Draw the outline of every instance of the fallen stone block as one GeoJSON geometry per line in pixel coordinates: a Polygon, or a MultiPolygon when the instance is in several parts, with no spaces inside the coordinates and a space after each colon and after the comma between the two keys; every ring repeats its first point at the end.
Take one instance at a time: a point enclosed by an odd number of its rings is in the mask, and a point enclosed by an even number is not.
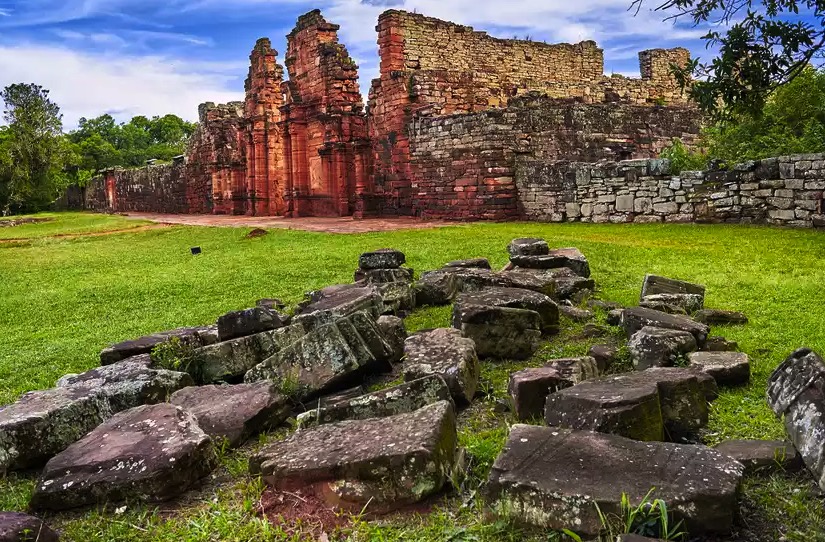
{"type": "Polygon", "coordinates": [[[120,413],[53,458],[48,462],[35,486],[30,505],[33,509],[62,510],[100,503],[113,503],[136,498],[152,501],[168,500],[182,493],[211,471],[213,463],[210,439],[198,426],[193,416],[182,409],[167,403],[139,407],[120,413]]]}
{"type": "Polygon", "coordinates": [[[425,406],[442,401],[452,401],[451,392],[443,378],[436,373],[395,386],[325,406],[321,406],[303,413],[297,417],[298,427],[302,429],[323,424],[334,423],[346,420],[358,420],[388,417],[399,414],[413,412],[425,406]]]}
{"type": "Polygon", "coordinates": [[[621,494],[626,493],[631,503],[637,504],[654,488],[653,498],[660,498],[666,502],[675,522],[683,520],[687,531],[693,536],[709,533],[726,534],[731,530],[737,513],[739,489],[743,470],[742,465],[718,451],[702,446],[655,442],[640,442],[613,435],[551,427],[514,425],[502,453],[495,461],[482,495],[486,508],[495,516],[522,525],[545,529],[570,529],[584,536],[597,536],[603,528],[596,505],[602,513],[621,515],[621,494]]]}
{"type": "Polygon", "coordinates": [[[641,294],[640,301],[651,295],[664,294],[692,294],[701,296],[703,304],[705,295],[705,287],[701,285],[679,280],[649,274],[645,276],[641,294]]]}
{"type": "Polygon", "coordinates": [[[0,512],[0,542],[59,542],[59,535],[43,522],[43,520],[27,514],[15,512],[0,512]]]}
{"type": "Polygon", "coordinates": [[[706,341],[706,343],[702,349],[704,351],[738,351],[738,343],[720,336],[709,336],[706,341]]]}
{"type": "Polygon", "coordinates": [[[254,334],[283,327],[287,324],[288,319],[277,313],[269,309],[261,307],[257,307],[237,311],[233,311],[223,315],[218,319],[217,323],[218,335],[219,341],[223,341],[254,334]]]}
{"type": "Polygon", "coordinates": [[[381,293],[374,285],[346,284],[348,285],[335,285],[307,294],[308,300],[299,305],[295,315],[304,315],[316,312],[328,312],[336,316],[348,316],[356,312],[367,312],[376,319],[386,311],[381,293]]]}
{"type": "Polygon", "coordinates": [[[769,379],[767,392],[768,402],[776,415],[782,418],[790,440],[801,456],[804,463],[813,475],[820,488],[825,489],[825,412],[825,363],[819,355],[806,347],[794,352],[774,370],[769,379]]]}
{"type": "Polygon", "coordinates": [[[704,295],[685,293],[662,293],[658,294],[645,295],[640,302],[640,306],[646,306],[643,304],[659,303],[671,306],[679,307],[687,313],[693,313],[703,308],[704,300],[704,295]]]}
{"type": "Polygon", "coordinates": [[[380,329],[374,319],[363,311],[319,326],[246,372],[244,379],[247,383],[268,379],[277,383],[279,391],[295,400],[304,400],[325,392],[331,391],[348,380],[372,368],[388,367],[394,354],[392,348],[384,339],[380,329]]]}
{"type": "Polygon", "coordinates": [[[398,268],[406,262],[404,253],[394,249],[387,248],[361,254],[359,258],[359,268],[364,270],[377,269],[387,269],[398,268]]]}
{"type": "Polygon", "coordinates": [[[595,280],[577,275],[567,267],[554,269],[535,269],[517,268],[500,274],[507,278],[514,287],[519,287],[541,292],[555,299],[566,300],[573,300],[584,293],[593,291],[595,287],[595,280]]]}
{"type": "Polygon", "coordinates": [[[740,312],[715,309],[705,309],[697,311],[694,315],[694,319],[705,324],[744,324],[748,323],[748,319],[746,315],[740,312]]]}
{"type": "Polygon", "coordinates": [[[594,318],[594,314],[591,311],[568,305],[563,304],[559,306],[559,311],[568,319],[574,322],[585,322],[594,318]]]}
{"type": "Polygon", "coordinates": [[[101,365],[108,365],[138,355],[151,353],[154,348],[175,338],[186,344],[196,347],[203,346],[211,343],[215,337],[213,336],[214,328],[210,326],[183,328],[159,332],[135,339],[125,341],[109,346],[100,352],[101,365]]]}
{"type": "Polygon", "coordinates": [[[384,308],[383,314],[403,315],[413,310],[416,305],[416,292],[409,282],[387,282],[375,285],[381,296],[384,308]]]}
{"type": "Polygon", "coordinates": [[[460,322],[453,318],[453,325],[467,337],[474,341],[477,355],[481,358],[526,359],[533,355],[539,347],[542,333],[542,318],[537,311],[516,308],[466,305],[461,310],[460,322]]]}
{"type": "Polygon", "coordinates": [[[666,367],[673,366],[680,358],[697,349],[695,338],[690,332],[684,331],[645,326],[630,337],[628,347],[634,366],[638,371],[654,367],[666,367]]]}
{"type": "Polygon", "coordinates": [[[408,336],[404,321],[403,319],[395,316],[387,315],[382,315],[376,322],[383,337],[390,349],[390,353],[387,360],[391,363],[396,363],[402,360],[404,353],[404,344],[408,336]]]}
{"type": "Polygon", "coordinates": [[[640,307],[646,308],[663,312],[670,314],[687,315],[687,311],[680,307],[679,306],[671,305],[661,302],[642,301],[639,304],[640,307]]]}
{"type": "Polygon", "coordinates": [[[561,248],[552,250],[544,255],[521,255],[511,256],[510,261],[519,268],[540,269],[568,268],[578,275],[586,278],[590,277],[591,273],[588,261],[581,251],[576,248],[561,248]]]}
{"type": "Polygon", "coordinates": [[[622,313],[622,325],[629,339],[638,331],[647,326],[688,332],[695,336],[697,347],[703,347],[709,332],[708,326],[683,315],[675,315],[640,307],[625,309],[622,313]]]}
{"type": "Polygon", "coordinates": [[[386,510],[417,502],[441,490],[448,482],[456,452],[456,422],[452,404],[445,400],[411,412],[388,417],[338,422],[296,432],[285,440],[271,444],[250,458],[249,470],[252,475],[261,475],[267,484],[283,490],[314,488],[317,495],[338,508],[360,511],[368,504],[373,511],[386,510]]]}
{"type": "Polygon", "coordinates": [[[61,452],[118,412],[142,405],[161,402],[177,390],[195,384],[190,375],[180,372],[149,368],[144,360],[133,362],[126,360],[61,379],[59,387],[26,393],[16,402],[0,408],[0,472],[10,469],[22,469],[40,466],[53,456],[61,452]]]}
{"type": "Polygon", "coordinates": [[[283,423],[291,413],[291,406],[283,395],[279,393],[274,385],[268,381],[251,384],[197,386],[185,388],[174,393],[170,399],[171,403],[182,408],[193,415],[201,429],[216,442],[226,441],[230,447],[240,446],[250,437],[264,430],[276,427],[283,423]]]}
{"type": "Polygon", "coordinates": [[[548,244],[545,240],[537,238],[518,238],[511,241],[507,248],[508,252],[511,257],[516,256],[527,256],[544,255],[548,254],[550,250],[548,244]]]}
{"type": "Polygon", "coordinates": [[[191,358],[184,361],[185,365],[194,375],[199,384],[207,384],[225,381],[236,381],[241,378],[251,369],[287,346],[301,339],[307,332],[306,327],[299,321],[286,327],[238,338],[197,349],[191,352],[191,358]]]}
{"type": "Polygon", "coordinates": [[[407,382],[434,374],[444,379],[456,401],[467,403],[471,402],[475,394],[480,374],[480,367],[474,341],[463,336],[459,330],[447,328],[422,331],[412,335],[405,340],[404,377],[407,382]]]}
{"type": "Polygon", "coordinates": [[[616,346],[608,344],[600,344],[591,346],[588,352],[589,356],[593,357],[596,362],[599,372],[603,373],[609,369],[618,358],[619,349],[616,346]]]}
{"type": "Polygon", "coordinates": [[[743,465],[746,473],[759,472],[796,472],[802,468],[802,460],[794,447],[790,443],[783,441],[753,440],[728,440],[720,443],[714,448],[718,451],[733,458],[743,465]]]}
{"type": "Polygon", "coordinates": [[[460,291],[461,283],[459,275],[449,271],[432,271],[423,274],[419,280],[413,286],[415,297],[416,306],[445,305],[452,303],[460,291]]]}
{"type": "Polygon", "coordinates": [[[688,355],[689,366],[708,374],[714,378],[718,385],[731,386],[745,384],[750,380],[750,369],[749,358],[746,354],[737,352],[695,352],[688,355]]]}
{"type": "Polygon", "coordinates": [[[266,308],[277,312],[280,311],[284,311],[286,308],[286,304],[282,300],[275,298],[263,298],[256,301],[256,307],[266,308]]]}
{"type": "Polygon", "coordinates": [[[449,268],[472,268],[491,269],[491,266],[489,260],[485,258],[470,258],[472,259],[458,260],[449,262],[443,266],[449,268]]]}
{"type": "Polygon", "coordinates": [[[354,282],[364,282],[370,284],[378,284],[396,282],[402,282],[411,283],[414,275],[413,269],[400,267],[389,269],[356,269],[354,276],[354,282]]]}
{"type": "Polygon", "coordinates": [[[613,326],[621,326],[623,317],[624,309],[614,309],[609,311],[606,317],[606,324],[613,326]]]}
{"type": "Polygon", "coordinates": [[[545,295],[534,291],[515,288],[501,288],[491,287],[478,292],[460,294],[453,307],[452,320],[453,327],[460,328],[461,324],[465,320],[464,314],[478,307],[506,307],[529,310],[537,312],[541,318],[541,329],[543,333],[548,334],[557,333],[559,329],[559,313],[560,307],[552,299],[545,295]]]}
{"type": "Polygon", "coordinates": [[[513,410],[519,420],[525,421],[542,417],[547,396],[559,390],[573,386],[586,379],[597,377],[597,370],[595,358],[572,358],[555,360],[544,367],[526,369],[511,373],[508,388],[513,410]]]}
{"type": "Polygon", "coordinates": [[[616,434],[637,440],[649,441],[679,438],[693,433],[707,424],[709,411],[707,402],[716,398],[716,383],[707,375],[686,369],[674,368],[657,368],[639,372],[592,379],[549,395],[545,404],[545,420],[548,425],[616,434]]]}

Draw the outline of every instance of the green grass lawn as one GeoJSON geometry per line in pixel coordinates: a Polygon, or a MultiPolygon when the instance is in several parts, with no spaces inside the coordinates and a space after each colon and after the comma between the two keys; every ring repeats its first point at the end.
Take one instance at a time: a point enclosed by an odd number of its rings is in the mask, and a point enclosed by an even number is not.
{"type": "MultiPolygon", "coordinates": [[[[546,238],[552,246],[577,246],[587,255],[602,298],[629,304],[637,301],[644,273],[657,273],[707,285],[706,306],[744,311],[751,319],[748,325],[713,330],[739,342],[740,348],[751,356],[753,377],[749,387],[724,391],[714,405],[706,439],[710,445],[727,438],[782,438],[783,430],[765,404],[765,385],[771,370],[794,349],[804,345],[825,353],[825,233],[730,225],[549,225],[525,223],[459,225],[436,229],[348,235],[272,230],[262,238],[244,239],[247,229],[179,227],[66,238],[55,235],[119,230],[143,225],[120,217],[69,213],[44,215],[53,221],[0,229],[0,238],[27,238],[0,246],[0,404],[14,401],[22,392],[52,386],[59,376],[96,367],[100,350],[110,343],[173,327],[211,323],[225,311],[251,306],[260,297],[279,297],[291,304],[299,300],[305,291],[351,280],[360,252],[391,246],[406,252],[408,265],[419,271],[435,268],[452,259],[485,256],[498,268],[507,263],[506,245],[513,237],[534,236],[546,238]],[[202,246],[203,254],[192,257],[189,247],[202,246]]],[[[71,540],[297,540],[301,537],[259,519],[254,508],[262,488],[245,474],[243,450],[226,456],[216,478],[197,498],[173,511],[135,507],[122,514],[80,513],[52,518],[71,540]]],[[[747,480],[743,508],[751,526],[743,530],[766,538],[738,538],[742,540],[821,540],[825,531],[822,504],[805,476],[747,480]]],[[[508,526],[481,523],[476,505],[448,498],[427,515],[356,522],[350,537],[357,540],[522,540],[528,535],[508,526]]],[[[505,421],[485,403],[474,408],[462,423],[462,442],[477,459],[475,475],[480,479],[506,437],[505,421]]],[[[0,481],[0,509],[24,508],[31,488],[31,476],[13,475],[0,481]]],[[[424,310],[407,320],[412,329],[446,324],[449,308],[424,310]]],[[[509,366],[484,368],[494,394],[502,395],[509,366]]],[[[543,348],[542,357],[580,350],[582,345],[567,345],[564,333],[543,348]]],[[[552,540],[552,534],[531,535],[535,540],[552,540]]]]}

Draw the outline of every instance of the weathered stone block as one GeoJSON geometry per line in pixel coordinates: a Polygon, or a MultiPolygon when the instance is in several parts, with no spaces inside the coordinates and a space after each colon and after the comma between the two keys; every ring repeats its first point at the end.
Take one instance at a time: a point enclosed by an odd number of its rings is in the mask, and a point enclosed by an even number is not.
{"type": "Polygon", "coordinates": [[[452,403],[442,401],[411,412],[385,418],[344,421],[299,431],[282,441],[271,444],[250,458],[249,470],[252,475],[261,475],[267,484],[286,490],[314,487],[317,494],[336,507],[358,511],[369,503],[372,510],[385,510],[419,501],[441,490],[448,481],[455,460],[456,446],[456,423],[452,403]]]}
{"type": "Polygon", "coordinates": [[[445,380],[454,398],[463,403],[471,402],[475,393],[480,373],[480,367],[474,341],[463,336],[460,330],[447,328],[441,328],[432,330],[422,331],[407,338],[404,347],[404,372],[405,380],[412,381],[434,373],[445,380]]]}
{"type": "Polygon", "coordinates": [[[793,472],[800,470],[803,466],[801,458],[794,447],[790,443],[783,441],[751,440],[728,440],[720,443],[714,448],[718,451],[735,459],[745,467],[745,472],[768,472],[772,471],[793,472]]]}
{"type": "Polygon", "coordinates": [[[545,255],[549,253],[549,246],[545,240],[536,238],[519,238],[511,241],[507,248],[508,252],[511,257],[518,256],[530,256],[545,255]]]}
{"type": "Polygon", "coordinates": [[[35,509],[61,510],[99,503],[113,503],[140,496],[148,501],[162,501],[170,499],[185,491],[201,478],[210,472],[213,464],[210,439],[198,426],[193,416],[179,407],[166,403],[139,407],[120,413],[50,460],[36,483],[30,504],[35,509]]]}
{"type": "Polygon", "coordinates": [[[695,352],[688,355],[689,366],[712,376],[719,385],[729,385],[727,386],[746,384],[750,378],[750,369],[749,358],[746,354],[738,352],[706,352],[695,352]]]}
{"type": "Polygon", "coordinates": [[[541,331],[547,334],[559,332],[559,305],[546,295],[530,290],[518,288],[501,288],[491,287],[477,292],[461,294],[456,301],[453,308],[451,325],[457,329],[461,329],[461,324],[465,319],[465,313],[472,311],[479,307],[506,307],[536,311],[541,318],[541,331]]]}
{"type": "Polygon", "coordinates": [[[362,395],[310,410],[297,417],[298,427],[302,429],[319,425],[348,420],[358,420],[393,416],[399,414],[413,412],[425,406],[441,401],[452,401],[450,389],[440,374],[431,374],[421,378],[371,393],[362,395]]]}
{"type": "Polygon", "coordinates": [[[641,307],[637,307],[622,310],[622,325],[629,338],[642,328],[648,326],[689,332],[695,337],[697,346],[701,348],[705,342],[709,331],[709,327],[686,316],[666,313],[641,307]]]}
{"type": "Polygon", "coordinates": [[[380,269],[390,269],[397,268],[406,263],[405,254],[395,249],[386,248],[377,250],[372,252],[363,253],[359,258],[359,268],[363,270],[380,269]]]}
{"type": "Polygon", "coordinates": [[[483,493],[484,504],[495,516],[523,525],[545,529],[570,529],[586,536],[597,536],[603,528],[596,506],[605,514],[620,514],[621,495],[625,492],[631,502],[638,503],[655,487],[653,497],[664,499],[676,521],[683,520],[687,531],[693,536],[708,533],[726,534],[732,529],[737,512],[739,488],[743,470],[742,465],[718,451],[702,446],[640,442],[613,435],[551,427],[514,425],[502,453],[495,461],[483,493]]]}
{"type": "Polygon", "coordinates": [[[637,370],[643,370],[652,367],[660,367],[673,366],[679,358],[691,352],[695,351],[697,347],[695,339],[691,333],[684,331],[651,327],[644,327],[633,335],[628,343],[631,358],[637,370]]]}

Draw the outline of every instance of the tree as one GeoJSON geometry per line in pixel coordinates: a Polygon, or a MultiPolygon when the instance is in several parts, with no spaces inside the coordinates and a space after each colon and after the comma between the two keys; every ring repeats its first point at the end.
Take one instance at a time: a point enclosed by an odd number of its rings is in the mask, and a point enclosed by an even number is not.
{"type": "Polygon", "coordinates": [[[68,180],[64,171],[67,149],[62,139],[62,118],[58,106],[49,99],[49,91],[35,84],[13,84],[0,91],[0,98],[5,104],[3,117],[8,126],[2,132],[0,140],[0,211],[4,216],[10,214],[12,210],[35,210],[53,201],[68,180]]]}
{"type": "MultiPolygon", "coordinates": [[[[689,95],[707,113],[716,118],[729,118],[738,114],[759,114],[768,98],[777,88],[799,76],[810,63],[821,54],[825,45],[825,3],[821,0],[665,0],[655,8],[670,20],[688,19],[696,26],[711,26],[710,30],[703,37],[708,47],[718,47],[718,55],[709,62],[701,63],[694,58],[686,68],[674,67],[674,73],[683,85],[689,86],[689,95]]],[[[632,5],[636,10],[641,9],[646,0],[633,0],[632,5]]]]}

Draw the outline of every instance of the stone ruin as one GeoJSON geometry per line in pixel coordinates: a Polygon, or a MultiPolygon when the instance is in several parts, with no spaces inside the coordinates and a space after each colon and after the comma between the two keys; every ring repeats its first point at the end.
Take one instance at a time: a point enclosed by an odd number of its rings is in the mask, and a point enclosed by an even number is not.
{"type": "MultiPolygon", "coordinates": [[[[258,433],[278,427],[294,415],[295,429],[258,450],[249,458],[249,471],[277,490],[311,494],[344,511],[391,511],[449,491],[464,469],[456,431],[463,412],[486,394],[479,387],[481,365],[531,358],[566,319],[586,323],[579,337],[603,339],[582,357],[535,361],[510,374],[506,407],[516,422],[479,495],[488,516],[542,529],[566,529],[595,537],[602,527],[599,512],[618,513],[623,492],[637,503],[653,488],[691,535],[725,536],[735,524],[742,473],[808,468],[825,490],[825,464],[822,443],[825,432],[825,361],[808,349],[800,349],[779,366],[769,381],[768,402],[786,426],[791,441],[726,441],[711,449],[701,444],[701,432],[720,387],[746,384],[750,377],[749,358],[734,343],[710,334],[710,326],[747,324],[743,313],[705,308],[705,287],[656,275],[645,276],[638,307],[625,307],[593,297],[596,287],[587,258],[577,248],[551,248],[544,240],[529,238],[509,243],[510,265],[495,272],[485,258],[455,261],[415,278],[402,251],[383,249],[361,255],[353,282],[307,293],[305,301],[290,310],[276,299],[262,299],[254,307],[223,314],[214,325],[175,329],[115,344],[100,352],[101,367],[76,375],[66,375],[51,389],[30,392],[0,410],[0,470],[41,469],[30,504],[33,511],[55,511],[138,499],[154,502],[172,499],[199,485],[215,466],[213,447],[239,447],[258,433]],[[451,327],[423,330],[408,336],[404,319],[417,307],[452,305],[451,327]],[[403,383],[368,393],[363,382],[380,377],[402,376],[403,383]],[[621,345],[626,344],[632,365],[618,362],[621,345]],[[617,333],[593,321],[600,311],[617,333]]],[[[45,541],[58,536],[34,516],[0,512],[0,533],[41,532],[45,541]]]]}
{"type": "Polygon", "coordinates": [[[371,83],[366,108],[358,85],[358,68],[337,36],[338,25],[328,23],[317,9],[300,17],[288,38],[283,70],[268,39],[259,39],[251,53],[245,101],[220,105],[205,103],[199,109],[200,123],[186,154],[174,164],[108,171],[85,188],[68,194],[74,204],[94,210],[289,216],[409,216],[484,219],[518,218],[520,213],[515,177],[516,158],[588,161],[603,159],[653,158],[675,136],[692,142],[700,129],[700,117],[669,72],[672,63],[684,65],[690,56],[686,49],[653,49],[639,53],[641,77],[605,76],[602,50],[592,41],[552,45],[526,40],[499,39],[467,27],[413,13],[390,9],[381,15],[376,26],[381,75],[371,83]]]}

